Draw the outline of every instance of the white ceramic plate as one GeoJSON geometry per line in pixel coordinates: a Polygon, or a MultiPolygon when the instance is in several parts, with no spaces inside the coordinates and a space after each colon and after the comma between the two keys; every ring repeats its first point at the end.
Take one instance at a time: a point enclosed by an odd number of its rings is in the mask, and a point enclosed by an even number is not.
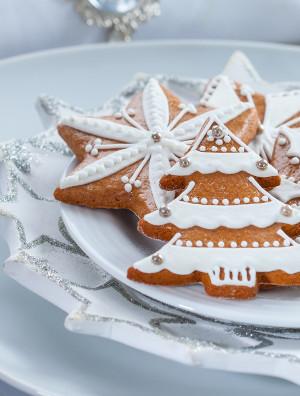
{"type": "MultiPolygon", "coordinates": [[[[1,315],[0,338],[0,378],[26,391],[36,395],[55,396],[76,395],[95,396],[101,394],[118,396],[137,395],[196,394],[201,389],[203,394],[230,395],[234,390],[247,396],[253,393],[276,396],[284,393],[293,396],[299,393],[299,387],[281,380],[257,376],[234,374],[188,367],[102,339],[76,335],[65,331],[63,327],[64,313],[0,274],[0,309],[1,315]]],[[[86,108],[94,107],[115,93],[138,71],[208,76],[219,71],[230,54],[237,49],[245,51],[262,72],[273,80],[283,79],[287,76],[292,80],[298,79],[300,63],[299,50],[292,47],[240,43],[200,42],[164,43],[139,43],[132,47],[114,45],[110,46],[100,45],[58,50],[19,57],[0,62],[0,115],[1,121],[0,140],[16,137],[32,136],[42,129],[33,104],[41,92],[49,93],[86,108]],[[107,75],[114,76],[108,80],[107,75]]],[[[0,250],[1,263],[8,253],[1,244],[0,250]]],[[[16,394],[5,388],[4,395],[16,394]]],[[[129,239],[134,243],[133,235],[129,239]]]]}

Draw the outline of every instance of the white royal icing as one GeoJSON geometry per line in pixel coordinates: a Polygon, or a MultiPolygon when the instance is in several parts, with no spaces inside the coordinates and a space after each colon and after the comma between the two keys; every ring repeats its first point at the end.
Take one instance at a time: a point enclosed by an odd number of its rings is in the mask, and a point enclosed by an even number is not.
{"type": "Polygon", "coordinates": [[[112,121],[86,116],[72,115],[72,116],[63,118],[61,122],[64,125],[70,126],[83,132],[92,134],[103,138],[115,140],[128,143],[135,143],[144,139],[148,137],[149,132],[143,129],[139,130],[131,126],[124,125],[116,123],[112,121]]]}
{"type": "Polygon", "coordinates": [[[219,172],[226,174],[233,174],[243,171],[248,173],[253,176],[262,177],[276,176],[278,173],[276,169],[269,164],[265,170],[259,169],[256,164],[261,159],[260,156],[250,149],[222,123],[220,121],[216,116],[212,116],[207,123],[202,123],[204,127],[198,138],[191,149],[186,156],[190,160],[190,165],[187,167],[181,167],[178,161],[171,169],[167,171],[167,174],[183,176],[189,175],[197,171],[204,174],[219,172]],[[210,152],[204,151],[205,146],[200,145],[207,136],[213,123],[217,123],[223,130],[225,135],[223,139],[226,144],[226,137],[230,137],[230,139],[240,145],[240,148],[243,148],[243,152],[223,152],[220,147],[220,152],[210,152]],[[199,146],[201,151],[198,150],[199,146]]]}
{"type": "Polygon", "coordinates": [[[183,201],[182,197],[188,194],[194,188],[195,183],[191,182],[184,192],[167,205],[171,214],[167,217],[160,216],[159,209],[144,216],[144,219],[150,224],[158,226],[170,223],[181,229],[186,229],[196,226],[207,229],[215,229],[221,226],[233,229],[243,228],[252,225],[261,228],[267,227],[275,223],[294,224],[300,222],[300,211],[291,208],[291,216],[283,216],[281,210],[285,205],[263,190],[253,178],[249,176],[249,180],[260,192],[264,192],[268,196],[270,200],[266,202],[245,204],[220,205],[196,204],[183,201]]]}
{"type": "MultiPolygon", "coordinates": [[[[139,161],[132,175],[127,175],[128,181],[121,180],[126,191],[130,193],[134,187],[140,188],[141,183],[138,178],[144,167],[149,163],[149,176],[151,189],[156,205],[160,206],[169,201],[174,194],[160,189],[158,179],[170,166],[170,160],[175,160],[186,152],[191,144],[189,140],[195,138],[199,131],[199,127],[208,114],[217,114],[225,123],[235,117],[252,106],[248,103],[238,103],[223,109],[214,110],[177,125],[184,115],[188,113],[196,113],[195,107],[190,104],[181,104],[178,113],[169,124],[169,107],[167,98],[159,84],[155,79],[150,79],[144,90],[142,99],[144,116],[148,129],[143,128],[134,118],[134,109],[124,110],[119,114],[115,114],[115,118],[124,118],[131,126],[124,125],[111,121],[85,116],[72,116],[64,118],[61,122],[65,125],[70,126],[84,133],[89,133],[99,137],[119,141],[115,144],[99,145],[91,154],[96,157],[101,150],[116,150],[66,177],[61,180],[61,188],[83,185],[96,181],[113,174],[139,161]],[[159,136],[154,139],[155,134],[159,136]]],[[[87,147],[88,152],[95,148],[87,147]]]]}
{"type": "Polygon", "coordinates": [[[270,192],[273,196],[284,202],[287,202],[291,200],[291,199],[298,198],[300,197],[300,185],[293,182],[285,178],[281,178],[281,184],[278,186],[272,189],[270,192]]]}
{"type": "Polygon", "coordinates": [[[140,160],[145,156],[147,150],[145,144],[139,143],[132,147],[117,151],[114,152],[104,157],[89,164],[75,173],[61,180],[61,187],[63,188],[85,184],[90,183],[111,175],[140,160]]]}
{"type": "Polygon", "coordinates": [[[169,108],[168,101],[165,95],[158,82],[154,79],[150,79],[143,92],[143,107],[144,117],[149,130],[154,131],[160,132],[164,130],[169,123],[169,108]]]}
{"type": "Polygon", "coordinates": [[[135,263],[133,267],[145,273],[156,273],[165,269],[179,275],[186,275],[198,271],[208,274],[212,283],[217,286],[226,285],[231,285],[253,287],[256,283],[256,273],[263,272],[270,272],[276,270],[281,270],[289,274],[294,274],[300,271],[300,245],[291,240],[281,230],[277,233],[284,238],[288,243],[283,247],[264,247],[260,248],[238,247],[233,248],[215,247],[193,247],[177,245],[176,241],[182,234],[177,234],[173,239],[158,252],[162,259],[162,263],[159,265],[152,263],[152,256],[147,257],[135,263]],[[220,278],[221,270],[223,268],[224,278],[220,278]]]}
{"type": "Polygon", "coordinates": [[[300,157],[300,128],[293,128],[285,127],[280,129],[280,134],[284,135],[289,141],[290,144],[287,152],[287,156],[290,157],[300,157]]]}
{"type": "Polygon", "coordinates": [[[174,193],[169,191],[162,190],[159,186],[160,179],[164,175],[165,169],[169,166],[168,153],[167,151],[160,147],[157,147],[155,151],[153,151],[150,159],[149,166],[149,177],[151,190],[153,194],[154,200],[156,202],[161,202],[165,204],[174,198],[174,193]]]}
{"type": "Polygon", "coordinates": [[[268,93],[276,88],[274,86],[262,80],[258,73],[250,61],[245,55],[245,54],[239,51],[235,51],[229,59],[222,73],[222,74],[227,76],[231,79],[238,82],[249,85],[257,92],[268,93]]]}
{"type": "Polygon", "coordinates": [[[285,122],[290,118],[300,111],[300,90],[296,90],[288,92],[276,93],[266,95],[266,110],[264,120],[264,127],[278,127],[285,122]]]}
{"type": "Polygon", "coordinates": [[[195,138],[200,129],[207,117],[211,115],[216,115],[221,122],[226,123],[242,114],[244,112],[254,107],[250,103],[246,102],[240,102],[239,104],[230,106],[226,108],[217,109],[206,112],[196,117],[182,123],[172,131],[176,139],[183,141],[195,138]]]}
{"type": "Polygon", "coordinates": [[[191,164],[189,167],[185,168],[181,167],[177,162],[166,174],[184,176],[189,175],[195,172],[199,172],[203,174],[208,174],[218,172],[226,174],[234,174],[243,171],[257,177],[264,177],[275,176],[279,173],[270,164],[266,170],[261,170],[257,168],[256,163],[262,158],[253,152],[237,153],[218,153],[202,152],[195,150],[188,154],[191,164]]]}
{"type": "Polygon", "coordinates": [[[203,96],[201,99],[200,104],[209,107],[215,108],[231,106],[238,105],[240,102],[240,100],[234,89],[233,85],[229,78],[225,76],[219,75],[210,80],[203,96]]]}
{"type": "Polygon", "coordinates": [[[265,97],[266,108],[263,122],[264,130],[262,134],[257,136],[256,142],[254,142],[254,149],[260,153],[263,153],[267,158],[271,158],[275,141],[279,134],[285,126],[291,126],[300,120],[299,118],[288,121],[286,121],[300,111],[300,90],[295,90],[293,91],[267,94],[265,97]]]}

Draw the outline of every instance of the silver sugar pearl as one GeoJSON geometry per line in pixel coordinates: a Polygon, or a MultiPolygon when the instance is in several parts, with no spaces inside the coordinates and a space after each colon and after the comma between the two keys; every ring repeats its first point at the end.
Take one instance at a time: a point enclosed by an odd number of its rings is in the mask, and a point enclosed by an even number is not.
{"type": "Polygon", "coordinates": [[[161,134],[157,132],[158,133],[153,133],[151,137],[152,137],[153,141],[156,143],[160,142],[161,138],[161,134]]]}
{"type": "Polygon", "coordinates": [[[264,125],[261,123],[259,123],[258,129],[258,133],[263,133],[265,128],[264,129],[264,125]]]}
{"type": "Polygon", "coordinates": [[[171,210],[166,206],[161,207],[159,208],[159,212],[160,216],[165,217],[169,217],[171,214],[171,210]]]}
{"type": "Polygon", "coordinates": [[[212,128],[212,135],[215,139],[219,139],[223,137],[224,136],[224,132],[220,126],[216,125],[215,124],[212,128]]]}
{"type": "Polygon", "coordinates": [[[288,205],[284,205],[283,207],[282,205],[281,212],[281,213],[283,216],[290,217],[292,216],[293,212],[292,208],[288,205]]]}
{"type": "Polygon", "coordinates": [[[181,158],[179,161],[179,165],[184,168],[188,167],[189,165],[190,167],[191,162],[189,158],[187,157],[183,157],[185,158],[181,158]]]}
{"type": "Polygon", "coordinates": [[[260,159],[260,160],[256,162],[256,167],[261,170],[266,170],[268,166],[268,162],[266,160],[262,159],[260,159]]]}
{"type": "Polygon", "coordinates": [[[158,254],[154,254],[151,259],[153,264],[157,265],[161,265],[163,262],[163,258],[161,254],[157,253],[158,254]]]}

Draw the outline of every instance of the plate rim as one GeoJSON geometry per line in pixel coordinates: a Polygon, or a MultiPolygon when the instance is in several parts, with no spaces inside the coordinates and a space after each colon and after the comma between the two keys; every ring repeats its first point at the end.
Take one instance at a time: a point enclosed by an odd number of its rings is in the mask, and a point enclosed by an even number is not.
{"type": "Polygon", "coordinates": [[[47,396],[45,392],[38,387],[32,383],[26,382],[18,378],[14,377],[10,374],[6,373],[3,369],[0,368],[0,380],[6,384],[22,392],[28,393],[28,395],[37,396],[47,396]]]}
{"type": "Polygon", "coordinates": [[[295,44],[276,43],[266,41],[244,40],[203,39],[171,39],[153,40],[141,40],[123,43],[124,42],[108,42],[85,44],[58,47],[21,54],[16,55],[1,59],[0,60],[0,67],[14,63],[23,62],[45,57],[50,57],[60,55],[93,50],[115,49],[137,47],[144,47],[185,46],[219,47],[243,47],[257,49],[266,49],[279,51],[296,52],[300,52],[300,46],[295,44]]]}

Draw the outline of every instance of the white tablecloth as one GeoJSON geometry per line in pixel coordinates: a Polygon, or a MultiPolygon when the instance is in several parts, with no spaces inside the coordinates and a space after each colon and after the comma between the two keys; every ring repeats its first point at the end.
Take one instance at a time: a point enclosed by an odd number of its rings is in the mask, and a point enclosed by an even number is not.
{"type": "MultiPolygon", "coordinates": [[[[161,0],[162,11],[161,16],[142,26],[136,34],[134,39],[191,38],[213,38],[258,40],[296,43],[300,43],[300,0],[295,0],[161,0]]],[[[107,35],[104,30],[85,25],[74,9],[74,0],[0,0],[0,57],[6,57],[21,53],[54,47],[103,41],[107,40],[107,35]]]]}

